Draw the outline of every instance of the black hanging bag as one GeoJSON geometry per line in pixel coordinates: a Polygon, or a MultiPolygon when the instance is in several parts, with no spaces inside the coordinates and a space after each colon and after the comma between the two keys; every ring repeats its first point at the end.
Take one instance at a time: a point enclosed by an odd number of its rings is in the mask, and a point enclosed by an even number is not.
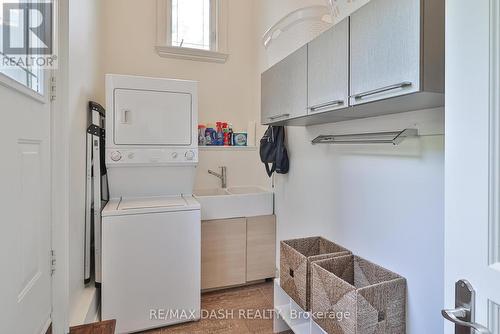
{"type": "Polygon", "coordinates": [[[289,160],[287,150],[285,144],[285,128],[282,126],[269,126],[260,142],[260,154],[261,160],[264,164],[269,178],[275,172],[279,174],[287,174],[289,170],[289,160]]]}

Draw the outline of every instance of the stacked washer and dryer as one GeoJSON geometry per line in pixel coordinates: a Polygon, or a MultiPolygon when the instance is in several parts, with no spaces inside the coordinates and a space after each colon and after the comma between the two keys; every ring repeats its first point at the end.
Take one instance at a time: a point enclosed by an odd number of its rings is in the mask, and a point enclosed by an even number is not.
{"type": "Polygon", "coordinates": [[[103,320],[117,319],[117,333],[128,333],[200,319],[201,246],[201,229],[200,206],[192,196],[198,159],[197,119],[198,109],[197,82],[116,75],[106,75],[106,88],[107,121],[106,128],[106,164],[108,173],[110,200],[102,212],[102,281],[101,312],[103,320]]]}

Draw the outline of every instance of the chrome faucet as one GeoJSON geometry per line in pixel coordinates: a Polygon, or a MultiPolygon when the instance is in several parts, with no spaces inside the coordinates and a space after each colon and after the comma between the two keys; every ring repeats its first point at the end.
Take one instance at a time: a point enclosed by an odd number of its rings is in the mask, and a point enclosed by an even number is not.
{"type": "Polygon", "coordinates": [[[221,184],[223,189],[227,188],[227,167],[224,166],[220,167],[221,171],[221,173],[220,174],[215,172],[211,170],[208,170],[208,173],[220,179],[221,180],[221,184]]]}

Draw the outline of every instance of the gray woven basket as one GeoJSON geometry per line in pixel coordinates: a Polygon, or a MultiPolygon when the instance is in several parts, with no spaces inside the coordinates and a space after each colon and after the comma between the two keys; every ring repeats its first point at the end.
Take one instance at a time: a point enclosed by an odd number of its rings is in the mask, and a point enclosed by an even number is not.
{"type": "Polygon", "coordinates": [[[312,266],[312,294],[311,307],[315,321],[329,334],[406,334],[406,280],[400,276],[361,258],[351,255],[339,257],[316,262],[312,266]]]}
{"type": "Polygon", "coordinates": [[[280,284],[283,290],[302,308],[308,312],[310,309],[310,299],[311,263],[318,260],[328,259],[333,257],[351,254],[347,249],[321,237],[306,238],[283,241],[280,244],[280,284]]]}

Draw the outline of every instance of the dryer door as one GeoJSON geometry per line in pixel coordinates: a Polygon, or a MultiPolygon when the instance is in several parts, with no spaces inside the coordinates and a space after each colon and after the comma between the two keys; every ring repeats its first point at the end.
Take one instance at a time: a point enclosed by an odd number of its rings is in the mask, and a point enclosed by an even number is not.
{"type": "Polygon", "coordinates": [[[114,92],[114,144],[119,145],[150,145],[173,146],[188,146],[192,144],[192,133],[193,129],[192,118],[192,95],[187,93],[142,90],[122,89],[116,89],[114,92]]]}

